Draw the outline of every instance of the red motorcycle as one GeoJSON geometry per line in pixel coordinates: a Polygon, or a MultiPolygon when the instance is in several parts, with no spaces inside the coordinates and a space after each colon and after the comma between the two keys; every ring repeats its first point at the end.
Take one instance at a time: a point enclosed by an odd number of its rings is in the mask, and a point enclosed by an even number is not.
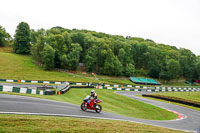
{"type": "Polygon", "coordinates": [[[81,105],[81,109],[84,111],[88,110],[86,109],[94,110],[98,113],[100,113],[102,109],[102,106],[97,103],[103,102],[101,101],[103,100],[95,99],[90,100],[88,95],[85,99],[84,97],[83,103],[81,105]],[[94,106],[94,102],[96,102],[96,106],[94,106]]]}

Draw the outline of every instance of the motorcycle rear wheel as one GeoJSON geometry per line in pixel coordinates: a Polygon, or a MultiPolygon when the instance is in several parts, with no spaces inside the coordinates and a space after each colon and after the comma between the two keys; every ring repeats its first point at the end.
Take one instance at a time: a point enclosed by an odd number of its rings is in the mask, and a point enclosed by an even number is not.
{"type": "Polygon", "coordinates": [[[99,113],[101,112],[102,108],[102,106],[98,104],[96,106],[96,112],[99,113]]]}
{"type": "Polygon", "coordinates": [[[81,109],[84,111],[86,111],[87,107],[87,104],[86,106],[83,102],[81,105],[81,109]]]}

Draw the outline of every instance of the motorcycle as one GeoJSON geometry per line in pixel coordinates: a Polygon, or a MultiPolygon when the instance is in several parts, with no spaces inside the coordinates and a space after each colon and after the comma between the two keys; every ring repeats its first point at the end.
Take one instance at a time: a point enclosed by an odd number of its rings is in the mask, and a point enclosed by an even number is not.
{"type": "Polygon", "coordinates": [[[103,102],[101,101],[103,100],[95,99],[90,100],[90,96],[86,96],[88,97],[84,98],[83,103],[81,105],[81,109],[84,111],[88,110],[86,109],[94,110],[98,113],[100,113],[102,109],[102,106],[97,103],[103,102]],[[94,108],[94,102],[96,102],[96,106],[94,108]]]}

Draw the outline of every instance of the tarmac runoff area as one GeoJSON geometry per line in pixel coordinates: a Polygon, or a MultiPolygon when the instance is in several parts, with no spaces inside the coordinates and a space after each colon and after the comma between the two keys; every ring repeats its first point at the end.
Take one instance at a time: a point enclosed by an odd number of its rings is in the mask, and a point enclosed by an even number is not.
{"type": "MultiPolygon", "coordinates": [[[[200,112],[187,108],[176,105],[171,104],[144,98],[133,96],[135,95],[149,93],[149,92],[139,92],[119,91],[115,92],[115,93],[135,99],[139,101],[157,106],[173,112],[178,114],[179,118],[175,120],[162,121],[154,120],[150,120],[138,119],[119,115],[102,111],[99,115],[98,113],[89,110],[84,112],[80,108],[80,106],[68,103],[60,102],[49,100],[37,98],[28,97],[24,96],[9,95],[5,94],[0,94],[0,113],[11,114],[27,114],[40,115],[57,116],[74,117],[85,118],[106,119],[126,121],[141,123],[146,124],[174,129],[181,130],[189,132],[200,132],[200,112]]],[[[17,84],[20,87],[29,87],[27,88],[35,87],[35,88],[39,85],[32,85],[24,84],[26,85],[21,84],[17,84]]],[[[19,87],[15,84],[11,84],[9,85],[19,87]]],[[[0,85],[3,85],[1,82],[0,85]]],[[[8,85],[7,83],[4,85],[8,85]]]]}

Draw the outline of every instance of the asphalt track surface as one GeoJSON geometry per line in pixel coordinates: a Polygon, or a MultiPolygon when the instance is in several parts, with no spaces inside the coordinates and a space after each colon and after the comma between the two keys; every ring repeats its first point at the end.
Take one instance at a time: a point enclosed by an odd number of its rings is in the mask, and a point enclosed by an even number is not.
{"type": "Polygon", "coordinates": [[[150,104],[163,108],[170,110],[175,111],[183,115],[184,117],[183,119],[164,121],[150,120],[138,119],[119,115],[111,113],[105,112],[97,113],[93,111],[88,110],[84,112],[80,108],[80,106],[68,103],[60,102],[56,101],[30,97],[13,95],[0,94],[0,113],[22,114],[48,115],[63,116],[75,117],[86,118],[91,118],[108,119],[119,120],[135,122],[164,127],[174,129],[182,130],[192,132],[200,132],[200,112],[198,111],[175,105],[152,100],[134,96],[134,95],[139,93],[142,94],[147,92],[133,92],[123,91],[119,91],[115,93],[122,95],[150,104]]]}

